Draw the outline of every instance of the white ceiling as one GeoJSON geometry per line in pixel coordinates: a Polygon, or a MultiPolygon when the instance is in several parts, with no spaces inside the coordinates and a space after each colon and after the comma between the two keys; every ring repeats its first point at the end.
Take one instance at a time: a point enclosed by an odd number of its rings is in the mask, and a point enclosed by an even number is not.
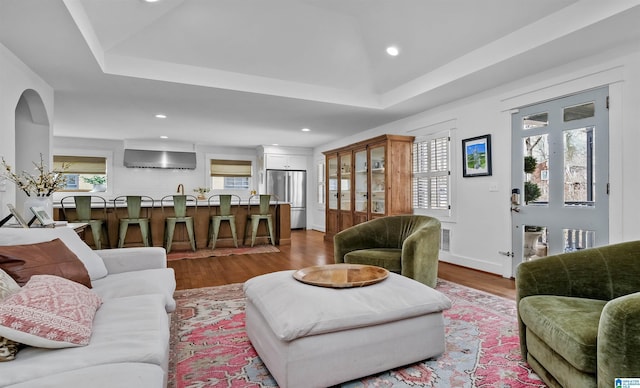
{"type": "Polygon", "coordinates": [[[169,141],[185,141],[200,144],[255,147],[262,144],[313,147],[405,117],[513,80],[616,47],[640,43],[640,0],[272,0],[160,0],[154,4],[137,0],[0,0],[0,41],[55,89],[54,135],[106,139],[157,140],[162,134],[170,137],[169,141]],[[400,48],[400,56],[390,57],[384,51],[390,44],[400,48]],[[154,119],[155,113],[167,114],[167,120],[154,119]],[[311,128],[311,132],[300,132],[303,127],[311,128]]]}

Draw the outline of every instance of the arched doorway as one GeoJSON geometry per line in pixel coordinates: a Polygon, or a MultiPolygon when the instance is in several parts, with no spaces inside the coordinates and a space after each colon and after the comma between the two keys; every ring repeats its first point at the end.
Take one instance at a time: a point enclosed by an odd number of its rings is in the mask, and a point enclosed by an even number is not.
{"type": "MultiPolygon", "coordinates": [[[[23,171],[32,172],[34,169],[33,161],[40,161],[40,154],[42,154],[44,160],[49,166],[51,162],[50,143],[50,124],[45,105],[40,96],[34,89],[27,89],[21,95],[15,109],[15,171],[23,171]]],[[[24,202],[27,197],[22,191],[16,190],[16,208],[22,211],[24,202]]]]}

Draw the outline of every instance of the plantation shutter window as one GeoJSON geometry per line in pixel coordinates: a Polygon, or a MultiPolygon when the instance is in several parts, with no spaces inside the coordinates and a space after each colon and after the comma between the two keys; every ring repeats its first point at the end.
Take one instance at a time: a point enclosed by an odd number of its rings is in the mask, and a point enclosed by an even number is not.
{"type": "Polygon", "coordinates": [[[450,210],[450,136],[441,136],[424,137],[416,140],[413,145],[413,202],[414,209],[435,210],[450,210]]]}
{"type": "Polygon", "coordinates": [[[224,160],[210,159],[210,175],[213,177],[251,177],[252,175],[251,161],[235,160],[224,160]]]}

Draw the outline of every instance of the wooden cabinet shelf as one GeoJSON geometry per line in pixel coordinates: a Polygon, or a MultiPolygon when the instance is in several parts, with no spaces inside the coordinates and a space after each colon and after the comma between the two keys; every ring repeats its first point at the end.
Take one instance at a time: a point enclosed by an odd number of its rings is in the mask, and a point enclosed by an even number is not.
{"type": "Polygon", "coordinates": [[[411,186],[412,156],[412,144],[415,137],[395,135],[383,135],[337,149],[324,152],[326,160],[326,230],[325,239],[332,239],[335,233],[362,222],[382,216],[412,213],[412,190],[411,186]]]}

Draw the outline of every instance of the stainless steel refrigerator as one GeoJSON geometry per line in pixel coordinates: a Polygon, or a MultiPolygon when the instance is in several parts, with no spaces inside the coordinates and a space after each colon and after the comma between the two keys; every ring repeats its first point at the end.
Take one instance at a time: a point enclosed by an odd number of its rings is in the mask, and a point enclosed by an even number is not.
{"type": "Polygon", "coordinates": [[[282,202],[290,203],[291,209],[291,228],[294,229],[306,228],[306,171],[276,170],[267,170],[266,179],[266,189],[268,194],[273,194],[282,202]]]}

